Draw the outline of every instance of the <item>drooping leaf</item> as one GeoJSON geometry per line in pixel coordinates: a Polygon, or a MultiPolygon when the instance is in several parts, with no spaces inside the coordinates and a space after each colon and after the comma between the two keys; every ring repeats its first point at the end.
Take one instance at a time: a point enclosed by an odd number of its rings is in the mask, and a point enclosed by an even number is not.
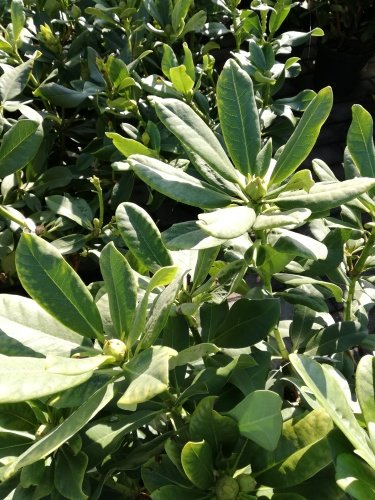
{"type": "Polygon", "coordinates": [[[64,216],[89,230],[93,228],[92,224],[93,214],[89,205],[85,199],[81,198],[75,198],[67,194],[63,196],[59,195],[53,195],[46,197],[46,202],[49,209],[55,213],[64,216]]]}
{"type": "Polygon", "coordinates": [[[80,105],[88,97],[88,93],[75,90],[66,87],[55,83],[49,83],[39,86],[34,92],[35,96],[44,98],[54,105],[60,106],[63,108],[74,108],[80,105]]]}
{"type": "Polygon", "coordinates": [[[51,244],[34,235],[23,233],[17,248],[16,259],[16,265],[20,281],[27,292],[38,304],[61,323],[81,335],[92,338],[103,338],[101,317],[91,295],[84,284],[75,272],[51,244]]]}
{"type": "Polygon", "coordinates": [[[282,401],[279,395],[271,391],[262,390],[252,392],[247,396],[227,414],[237,421],[241,435],[253,441],[267,450],[271,451],[275,450],[282,431],[282,420],[281,411],[282,401]]]}
{"type": "Polygon", "coordinates": [[[43,130],[39,123],[29,120],[19,120],[4,134],[0,148],[0,177],[3,178],[20,170],[30,161],[34,158],[42,142],[43,136],[43,130]]]}
{"type": "Polygon", "coordinates": [[[154,346],[143,351],[137,355],[124,366],[125,379],[129,382],[129,385],[117,403],[120,408],[124,408],[141,403],[149,400],[168,389],[169,377],[169,359],[177,354],[175,350],[164,346],[154,346]]]}
{"type": "MultiPolygon", "coordinates": [[[[291,175],[307,157],[311,151],[317,139],[321,128],[328,116],[331,110],[333,102],[332,90],[328,87],[321,90],[317,95],[310,103],[279,157],[274,170],[269,181],[273,184],[279,183],[291,175]]],[[[311,207],[304,206],[306,209],[311,207]]]]}
{"type": "Polygon", "coordinates": [[[158,160],[139,155],[133,155],[129,161],[131,167],[138,177],[139,177],[152,188],[175,200],[186,204],[203,208],[215,208],[227,206],[232,202],[232,197],[212,187],[207,183],[196,178],[186,173],[158,160]]]}
{"type": "Polygon", "coordinates": [[[260,149],[260,129],[258,113],[254,95],[252,81],[248,74],[231,58],[225,65],[219,77],[217,87],[217,103],[221,128],[229,154],[235,166],[244,174],[251,174],[260,175],[256,171],[256,161],[257,155],[260,149]]]}
{"type": "Polygon", "coordinates": [[[126,244],[132,252],[148,269],[155,270],[160,267],[172,265],[173,261],[171,256],[162,241],[160,233],[156,225],[146,211],[133,203],[128,202],[124,202],[117,207],[116,214],[116,219],[120,233],[126,244]]]}
{"type": "Polygon", "coordinates": [[[213,466],[213,461],[212,450],[208,443],[203,440],[199,442],[188,442],[184,447],[181,454],[182,467],[183,467],[185,473],[194,485],[201,489],[207,489],[214,483],[213,466]]]}

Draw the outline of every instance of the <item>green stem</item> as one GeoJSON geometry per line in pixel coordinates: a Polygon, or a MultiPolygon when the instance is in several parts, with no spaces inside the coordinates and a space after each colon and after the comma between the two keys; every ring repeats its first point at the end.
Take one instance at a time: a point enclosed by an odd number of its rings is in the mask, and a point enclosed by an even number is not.
{"type": "Polygon", "coordinates": [[[366,261],[372,251],[375,244],[375,228],[373,228],[371,233],[364,247],[360,256],[353,269],[350,273],[350,282],[347,295],[345,308],[344,315],[344,320],[352,320],[352,306],[355,293],[356,284],[358,279],[363,271],[365,267],[366,261]]]}
{"type": "Polygon", "coordinates": [[[90,182],[93,184],[98,196],[99,208],[99,220],[98,225],[97,223],[99,229],[102,229],[104,220],[104,205],[103,194],[99,178],[95,176],[94,176],[90,178],[90,182]]]}
{"type": "Polygon", "coordinates": [[[284,361],[289,361],[289,354],[287,350],[283,339],[280,331],[276,326],[274,329],[274,336],[281,356],[284,361]]]}

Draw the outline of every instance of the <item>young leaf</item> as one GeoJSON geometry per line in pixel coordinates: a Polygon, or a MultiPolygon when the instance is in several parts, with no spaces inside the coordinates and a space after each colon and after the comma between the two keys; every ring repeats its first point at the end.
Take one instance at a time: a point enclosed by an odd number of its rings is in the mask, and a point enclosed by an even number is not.
{"type": "Polygon", "coordinates": [[[154,271],[160,267],[172,265],[173,261],[171,256],[162,241],[160,233],[152,219],[143,208],[129,202],[124,202],[117,207],[116,213],[116,217],[118,228],[123,239],[130,250],[142,264],[149,269],[154,271]]]}
{"type": "Polygon", "coordinates": [[[117,250],[112,242],[105,246],[100,255],[100,266],[108,295],[111,317],[118,337],[122,339],[128,335],[132,327],[134,318],[137,301],[137,285],[133,271],[124,256],[117,250]]]}
{"type": "Polygon", "coordinates": [[[362,176],[375,178],[375,151],[373,135],[373,121],[369,112],[360,105],[355,105],[352,107],[353,119],[347,137],[347,146],[355,164],[362,176]]]}
{"type": "Polygon", "coordinates": [[[279,395],[271,391],[262,390],[252,392],[227,414],[237,421],[241,435],[253,441],[263,448],[270,451],[275,450],[282,431],[282,418],[281,411],[282,401],[279,395]]]}
{"type": "Polygon", "coordinates": [[[200,489],[208,489],[213,484],[214,480],[213,469],[214,471],[213,462],[212,450],[208,443],[203,440],[199,442],[193,442],[191,441],[185,444],[181,454],[181,462],[185,473],[193,484],[200,489]]]}
{"type": "Polygon", "coordinates": [[[126,381],[130,384],[116,404],[120,408],[126,408],[149,400],[168,389],[169,379],[169,359],[177,354],[175,350],[165,346],[153,346],[143,351],[130,360],[123,368],[126,381]]]}
{"type": "Polygon", "coordinates": [[[278,159],[274,170],[271,176],[270,183],[276,184],[281,182],[292,174],[307,157],[311,151],[316,141],[322,126],[326,120],[331,110],[333,102],[332,90],[328,87],[321,90],[308,106],[292,135],[286,144],[278,159]]]}
{"type": "Polygon", "coordinates": [[[259,175],[256,171],[256,158],[261,146],[260,135],[261,137],[258,112],[255,100],[252,81],[246,72],[231,58],[225,65],[219,77],[217,87],[217,103],[221,127],[222,131],[229,154],[235,166],[244,174],[252,174],[259,175]]]}
{"type": "Polygon", "coordinates": [[[16,265],[19,278],[24,288],[39,305],[60,322],[72,330],[85,337],[103,339],[103,330],[100,315],[92,297],[81,279],[51,244],[32,234],[22,234],[16,253],[16,265]]]}
{"type": "Polygon", "coordinates": [[[157,158],[158,154],[157,153],[140,142],[130,138],[126,138],[117,133],[113,133],[107,132],[106,135],[108,138],[112,139],[114,145],[126,158],[131,155],[136,154],[144,155],[150,157],[157,158]]]}
{"type": "Polygon", "coordinates": [[[203,208],[216,208],[229,205],[232,201],[232,197],[202,181],[184,172],[158,160],[139,155],[134,155],[129,160],[129,164],[136,174],[147,184],[152,188],[175,200],[186,204],[203,208]]]}
{"type": "Polygon", "coordinates": [[[19,120],[4,134],[0,148],[0,178],[3,178],[20,170],[30,161],[34,158],[42,142],[43,136],[43,130],[39,123],[29,120],[19,120]]]}
{"type": "Polygon", "coordinates": [[[170,69],[170,79],[176,89],[180,92],[185,96],[190,94],[194,86],[194,82],[191,78],[187,73],[185,65],[181,65],[170,69]]]}
{"type": "Polygon", "coordinates": [[[57,449],[73,436],[89,422],[101,409],[105,407],[114,396],[114,392],[113,383],[98,390],[75,411],[62,423],[56,427],[49,433],[37,441],[11,463],[1,469],[0,476],[1,480],[5,480],[13,476],[19,470],[23,467],[33,463],[47,456],[57,449]]]}
{"type": "Polygon", "coordinates": [[[239,183],[240,177],[231,163],[228,158],[220,143],[214,134],[199,116],[186,104],[175,99],[161,99],[154,96],[152,101],[155,107],[157,115],[161,121],[180,141],[187,149],[190,149],[205,160],[208,165],[219,173],[226,179],[235,183],[239,183]]]}

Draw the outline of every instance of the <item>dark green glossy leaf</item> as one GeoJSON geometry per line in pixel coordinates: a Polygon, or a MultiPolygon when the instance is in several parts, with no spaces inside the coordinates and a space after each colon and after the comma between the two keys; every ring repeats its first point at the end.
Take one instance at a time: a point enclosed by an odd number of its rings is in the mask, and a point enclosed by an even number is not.
{"type": "Polygon", "coordinates": [[[69,447],[65,446],[60,449],[55,459],[54,482],[56,488],[63,497],[72,500],[85,500],[89,497],[83,492],[82,487],[88,461],[87,456],[81,452],[76,455],[75,456],[69,447]]]}

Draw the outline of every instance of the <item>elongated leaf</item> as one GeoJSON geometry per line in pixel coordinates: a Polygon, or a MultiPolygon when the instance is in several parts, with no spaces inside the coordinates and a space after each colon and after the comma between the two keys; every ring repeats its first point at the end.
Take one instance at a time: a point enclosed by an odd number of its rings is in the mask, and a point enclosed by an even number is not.
{"type": "Polygon", "coordinates": [[[203,440],[199,442],[188,442],[184,447],[181,454],[181,462],[185,473],[194,485],[201,489],[207,489],[214,483],[213,466],[213,461],[212,450],[208,443],[203,440]]]}
{"type": "Polygon", "coordinates": [[[302,257],[307,259],[311,259],[315,260],[320,259],[324,259],[327,257],[328,251],[327,247],[322,243],[308,236],[287,230],[282,228],[277,230],[269,236],[269,242],[277,251],[302,257]]]}
{"type": "Polygon", "coordinates": [[[63,108],[73,108],[78,106],[87,98],[89,94],[71,89],[63,86],[56,83],[48,83],[40,86],[34,91],[34,95],[46,99],[53,104],[59,106],[63,108]]]}
{"type": "Polygon", "coordinates": [[[213,354],[220,351],[214,344],[208,343],[201,343],[187,348],[180,351],[175,357],[171,359],[170,364],[170,369],[173,369],[178,366],[182,366],[193,362],[201,359],[209,354],[213,354]]]}
{"type": "Polygon", "coordinates": [[[279,395],[271,391],[255,391],[251,393],[227,414],[237,421],[241,435],[253,441],[263,448],[270,451],[275,450],[282,431],[282,420],[281,411],[282,401],[279,395]]]}
{"type": "Polygon", "coordinates": [[[316,141],[322,126],[326,120],[331,110],[333,102],[332,90],[328,87],[321,90],[308,106],[292,135],[286,144],[278,159],[270,180],[273,185],[279,183],[291,175],[307,157],[311,151],[316,141]]]}
{"type": "Polygon", "coordinates": [[[169,359],[177,354],[175,350],[165,346],[155,346],[145,350],[137,355],[124,366],[125,379],[130,383],[122,396],[117,403],[120,408],[142,403],[149,400],[168,389],[169,379],[169,359]]]}
{"type": "Polygon", "coordinates": [[[0,100],[4,102],[11,100],[18,96],[25,88],[29,78],[35,59],[33,57],[27,61],[13,68],[9,68],[1,75],[0,80],[0,100]]]}
{"type": "Polygon", "coordinates": [[[194,87],[194,81],[187,73],[185,65],[179,65],[181,66],[174,67],[170,69],[170,79],[176,89],[184,95],[189,95],[194,87]]]}
{"type": "Polygon", "coordinates": [[[254,209],[248,206],[236,206],[221,209],[211,212],[198,215],[198,219],[197,224],[202,230],[215,238],[224,239],[229,239],[238,237],[250,230],[254,223],[256,216],[254,209]]]}
{"type": "Polygon", "coordinates": [[[208,184],[195,178],[186,173],[158,160],[152,159],[139,155],[134,155],[129,159],[129,163],[136,174],[147,184],[154,189],[175,200],[186,204],[203,208],[216,208],[226,206],[230,204],[233,198],[224,193],[219,191],[208,184]]]}
{"type": "Polygon", "coordinates": [[[354,199],[361,194],[371,190],[375,185],[375,180],[367,177],[360,177],[341,182],[323,182],[315,183],[308,193],[302,190],[290,192],[282,193],[276,198],[267,201],[274,203],[280,207],[286,209],[301,208],[305,208],[309,209],[313,212],[320,212],[337,207],[354,199]]]}
{"type": "Polygon", "coordinates": [[[375,151],[373,135],[373,121],[369,112],[360,105],[354,105],[352,108],[353,119],[348,133],[347,142],[347,146],[354,162],[361,174],[363,176],[375,178],[375,151]]]}
{"type": "Polygon", "coordinates": [[[159,488],[158,488],[152,492],[152,500],[174,500],[177,498],[180,500],[191,500],[193,494],[195,500],[202,500],[206,497],[206,493],[198,492],[198,490],[193,492],[191,487],[182,487],[175,485],[165,485],[159,488]]]}
{"type": "Polygon", "coordinates": [[[16,265],[19,278],[24,288],[39,305],[60,322],[72,330],[84,336],[92,338],[103,338],[101,318],[98,310],[91,295],[79,277],[53,246],[35,235],[25,233],[21,236],[16,255],[16,265]]]}
{"type": "Polygon", "coordinates": [[[280,274],[276,273],[274,277],[280,281],[288,285],[296,286],[305,285],[319,285],[328,289],[333,295],[337,302],[342,302],[343,298],[343,294],[342,290],[339,286],[329,282],[317,280],[316,279],[298,275],[285,273],[280,274]]]}
{"type": "Polygon", "coordinates": [[[365,500],[374,496],[375,498],[375,471],[357,457],[348,453],[344,453],[337,456],[336,469],[336,480],[341,489],[354,498],[360,500],[365,500]]]}
{"type": "Polygon", "coordinates": [[[85,476],[88,460],[87,456],[83,453],[74,454],[72,450],[67,446],[61,448],[57,454],[55,461],[54,476],[54,484],[58,492],[65,498],[72,500],[85,500],[89,497],[82,491],[82,486],[85,476]]]}
{"type": "Polygon", "coordinates": [[[43,137],[43,130],[39,123],[29,120],[19,120],[4,134],[0,148],[0,177],[4,177],[14,173],[24,167],[30,161],[34,158],[41,144],[43,137]]]}
{"type": "Polygon", "coordinates": [[[16,47],[18,41],[25,22],[26,16],[24,10],[24,5],[22,0],[12,0],[11,5],[11,16],[12,26],[13,40],[16,47]]]}
{"type": "Polygon", "coordinates": [[[113,384],[100,389],[92,396],[87,400],[61,424],[56,427],[48,434],[36,442],[12,462],[0,471],[0,476],[2,480],[6,480],[15,474],[18,470],[47,456],[57,449],[73,436],[91,420],[101,409],[107,405],[114,395],[113,384]]]}
{"type": "Polygon", "coordinates": [[[215,261],[221,247],[217,246],[207,249],[201,250],[198,252],[198,256],[194,270],[193,279],[193,290],[199,287],[204,281],[208,275],[212,265],[215,261]]]}
{"type": "Polygon", "coordinates": [[[210,249],[219,246],[227,240],[224,239],[214,238],[198,227],[197,223],[192,221],[175,224],[161,234],[167,248],[171,250],[199,250],[210,249]]]}
{"type": "Polygon", "coordinates": [[[173,99],[162,99],[153,97],[153,101],[157,114],[162,123],[175,135],[186,148],[191,149],[194,153],[203,158],[208,165],[219,173],[226,179],[233,182],[238,183],[240,177],[229,160],[219,141],[214,134],[199,116],[186,104],[181,101],[173,99]]]}
{"type": "Polygon", "coordinates": [[[178,33],[184,25],[184,21],[187,14],[189,10],[192,0],[181,0],[175,4],[173,8],[171,18],[172,22],[172,26],[175,33],[178,33]]]}
{"type": "Polygon", "coordinates": [[[261,230],[281,227],[288,226],[297,226],[302,224],[311,214],[311,210],[300,208],[284,212],[268,213],[258,215],[254,224],[253,227],[254,230],[261,230]]]}
{"type": "Polygon", "coordinates": [[[290,360],[295,370],[301,377],[316,399],[316,402],[327,411],[336,425],[346,436],[363,458],[375,469],[375,457],[370,448],[369,440],[364,430],[360,427],[347,399],[347,395],[350,395],[350,390],[346,381],[332,366],[325,364],[321,365],[312,359],[306,356],[295,354],[290,354],[290,360]]]}
{"type": "Polygon", "coordinates": [[[111,364],[115,361],[113,356],[105,355],[99,355],[81,358],[68,358],[49,355],[45,360],[44,369],[49,373],[63,375],[78,375],[93,371],[98,368],[107,364],[111,364]]]}
{"type": "Polygon", "coordinates": [[[231,58],[225,65],[218,80],[217,89],[217,103],[221,128],[229,154],[235,166],[244,174],[251,174],[260,175],[256,171],[256,158],[259,151],[261,143],[260,138],[261,137],[258,113],[254,95],[252,81],[249,75],[231,58]]]}
{"type": "Polygon", "coordinates": [[[81,198],[74,198],[69,195],[62,196],[60,195],[53,195],[46,198],[46,202],[49,209],[55,213],[63,216],[90,230],[93,228],[92,224],[93,214],[91,209],[85,199],[81,198]]]}
{"type": "Polygon", "coordinates": [[[1,356],[0,377],[1,381],[0,388],[0,403],[12,403],[30,400],[57,393],[78,385],[89,379],[94,371],[89,371],[76,375],[70,375],[52,374],[47,371],[47,361],[44,359],[40,359],[28,357],[15,357],[1,356]]]}
{"type": "Polygon", "coordinates": [[[171,256],[163,244],[159,230],[151,218],[144,209],[130,202],[124,202],[117,207],[116,214],[117,224],[121,235],[126,244],[134,255],[149,269],[154,270],[160,267],[172,265],[173,261],[171,256]]]}
{"type": "Polygon", "coordinates": [[[357,367],[356,376],[356,389],[357,395],[365,421],[368,427],[370,438],[375,446],[375,428],[370,426],[375,426],[375,356],[366,355],[360,359],[357,367]]]}
{"type": "Polygon", "coordinates": [[[131,328],[133,323],[137,301],[137,285],[133,271],[124,256],[117,250],[112,242],[105,246],[100,255],[100,266],[108,295],[111,318],[117,334],[120,339],[129,334],[131,328]]]}
{"type": "Polygon", "coordinates": [[[139,154],[147,156],[156,158],[158,157],[157,153],[140,142],[130,138],[126,138],[116,133],[109,133],[109,132],[105,135],[111,139],[112,139],[114,145],[126,158],[133,154],[139,154]]]}
{"type": "Polygon", "coordinates": [[[14,295],[3,294],[0,294],[0,352],[5,355],[14,356],[26,356],[41,357],[51,354],[63,356],[69,356],[78,350],[83,350],[90,349],[90,345],[86,345],[85,339],[60,323],[47,313],[36,303],[30,299],[25,297],[14,295]]]}

